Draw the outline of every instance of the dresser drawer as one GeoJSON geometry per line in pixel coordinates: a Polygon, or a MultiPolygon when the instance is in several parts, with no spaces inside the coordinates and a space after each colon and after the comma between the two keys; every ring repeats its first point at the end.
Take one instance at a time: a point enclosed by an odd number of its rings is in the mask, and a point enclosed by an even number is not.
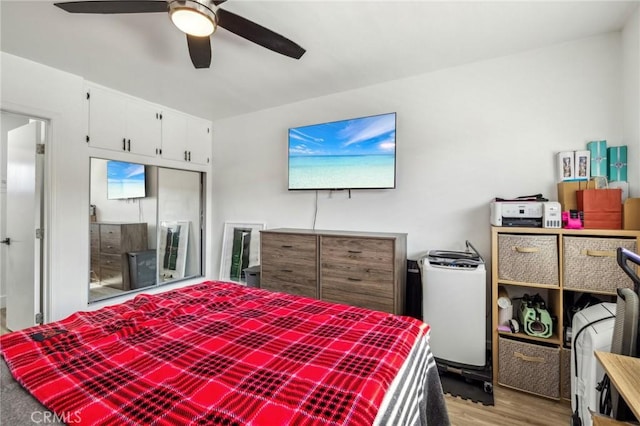
{"type": "Polygon", "coordinates": [[[323,276],[321,283],[321,299],[329,302],[340,303],[393,313],[394,309],[393,282],[383,284],[373,281],[352,281],[344,279],[323,276]]]}
{"type": "Polygon", "coordinates": [[[323,265],[328,264],[354,264],[366,268],[374,267],[380,271],[384,271],[393,272],[394,264],[394,241],[386,239],[362,238],[327,236],[321,236],[321,256],[323,265]]]}
{"type": "Polygon", "coordinates": [[[277,287],[285,286],[288,288],[293,286],[299,290],[295,293],[305,293],[306,296],[310,291],[315,297],[317,292],[317,275],[315,263],[310,267],[299,267],[298,265],[276,262],[265,262],[264,258],[261,267],[261,287],[278,291],[286,291],[283,289],[277,289],[277,287]]]}
{"type": "Polygon", "coordinates": [[[100,245],[102,253],[108,253],[117,254],[121,253],[121,229],[120,225],[108,225],[102,224],[100,227],[100,245]]]}
{"type": "Polygon", "coordinates": [[[564,256],[563,267],[564,289],[615,294],[616,288],[624,287],[632,288],[634,284],[618,265],[616,259],[616,251],[619,246],[634,252],[637,250],[635,239],[564,236],[563,240],[564,256]]]}
{"type": "Polygon", "coordinates": [[[507,280],[519,282],[554,285],[559,286],[558,257],[557,235],[533,235],[499,234],[498,239],[498,280],[507,280]]]}
{"type": "Polygon", "coordinates": [[[277,233],[267,233],[263,232],[261,235],[261,254],[263,263],[275,264],[278,263],[303,267],[311,267],[315,268],[317,256],[316,245],[316,237],[312,235],[281,234],[277,233]]]}
{"type": "Polygon", "coordinates": [[[101,277],[102,281],[106,281],[116,279],[122,280],[122,255],[118,255],[102,254],[100,258],[100,269],[101,277]]]}
{"type": "Polygon", "coordinates": [[[313,298],[317,298],[317,286],[314,278],[314,284],[310,285],[307,283],[303,283],[292,281],[285,281],[277,276],[268,276],[266,280],[263,277],[263,272],[261,276],[260,288],[266,290],[286,293],[294,295],[298,295],[313,298]]]}

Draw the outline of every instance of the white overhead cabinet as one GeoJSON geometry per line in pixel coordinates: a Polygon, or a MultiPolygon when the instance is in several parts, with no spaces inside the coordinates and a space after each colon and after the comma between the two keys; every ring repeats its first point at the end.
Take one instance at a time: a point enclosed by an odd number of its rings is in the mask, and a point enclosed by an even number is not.
{"type": "Polygon", "coordinates": [[[120,151],[149,156],[155,156],[161,141],[161,131],[160,109],[158,105],[95,85],[89,85],[87,91],[88,109],[89,115],[88,142],[91,147],[120,151]]]}
{"type": "Polygon", "coordinates": [[[162,143],[161,154],[163,158],[168,159],[199,164],[209,164],[212,150],[211,127],[211,122],[206,120],[183,113],[178,111],[165,108],[162,113],[162,143]]]}

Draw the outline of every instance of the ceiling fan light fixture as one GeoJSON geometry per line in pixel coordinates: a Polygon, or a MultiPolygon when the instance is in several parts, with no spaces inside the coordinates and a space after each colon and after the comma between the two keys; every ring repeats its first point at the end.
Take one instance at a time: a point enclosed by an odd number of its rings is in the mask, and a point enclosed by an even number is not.
{"type": "Polygon", "coordinates": [[[169,15],[174,25],[183,32],[190,35],[200,37],[210,36],[216,30],[217,24],[217,18],[215,13],[205,5],[195,0],[177,0],[170,3],[169,15]]]}

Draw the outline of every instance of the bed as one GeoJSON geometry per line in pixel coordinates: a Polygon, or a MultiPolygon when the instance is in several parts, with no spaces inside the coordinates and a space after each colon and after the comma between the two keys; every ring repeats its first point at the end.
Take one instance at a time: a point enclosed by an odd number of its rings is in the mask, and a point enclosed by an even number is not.
{"type": "Polygon", "coordinates": [[[272,425],[276,424],[421,425],[447,425],[449,421],[436,365],[429,347],[429,326],[417,320],[345,305],[247,287],[228,282],[208,281],[181,289],[153,295],[142,294],[127,302],[90,312],[78,312],[63,320],[1,336],[3,408],[4,420],[33,422],[46,415],[53,416],[64,423],[94,425],[133,424],[179,424],[272,425]],[[7,402],[6,390],[12,393],[7,402]]]}

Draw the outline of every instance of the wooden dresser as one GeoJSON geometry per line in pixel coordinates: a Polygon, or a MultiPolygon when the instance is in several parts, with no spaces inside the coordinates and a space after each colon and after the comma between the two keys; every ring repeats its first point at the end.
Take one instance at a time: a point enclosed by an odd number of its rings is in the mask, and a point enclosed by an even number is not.
{"type": "Polygon", "coordinates": [[[402,315],[404,310],[406,269],[406,234],[398,233],[377,233],[338,231],[293,229],[282,228],[261,231],[261,271],[260,286],[265,289],[316,298],[332,302],[352,305],[402,315]]]}
{"type": "Polygon", "coordinates": [[[90,226],[91,270],[91,281],[123,290],[130,290],[130,284],[129,267],[127,253],[132,252],[147,250],[148,246],[147,237],[147,223],[124,223],[92,222],[90,226]]]}

